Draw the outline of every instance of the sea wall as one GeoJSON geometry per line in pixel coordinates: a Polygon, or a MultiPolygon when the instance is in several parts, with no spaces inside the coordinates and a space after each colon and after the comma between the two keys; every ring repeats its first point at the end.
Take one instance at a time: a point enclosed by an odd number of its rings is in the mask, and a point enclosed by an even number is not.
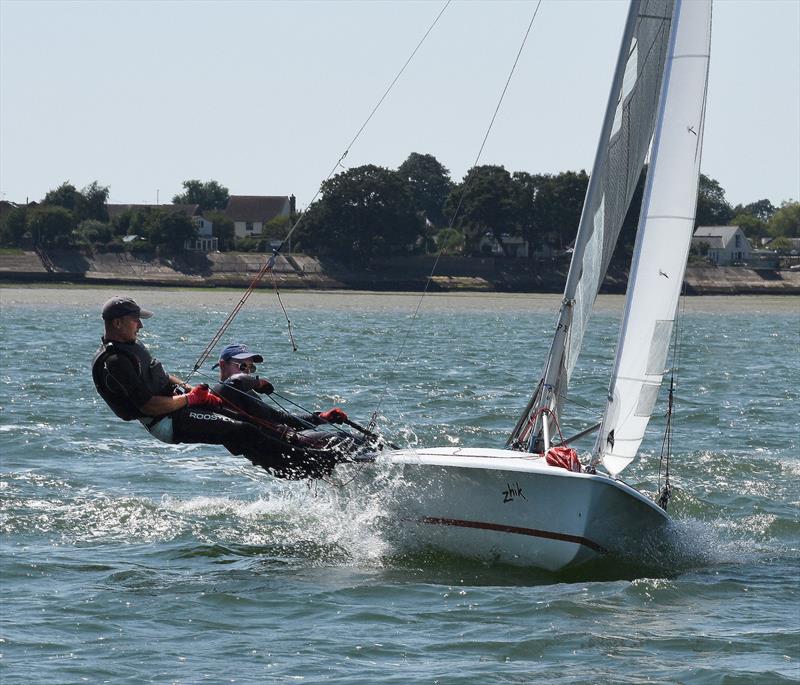
{"type": "MultiPolygon", "coordinates": [[[[271,255],[255,253],[189,253],[173,258],[139,257],[124,253],[108,253],[89,256],[76,251],[53,251],[46,254],[20,251],[0,253],[0,280],[15,282],[60,282],[165,286],[246,287],[251,283],[271,255]]],[[[383,291],[420,290],[424,288],[437,260],[432,256],[386,259],[359,267],[297,254],[277,256],[271,274],[262,280],[261,287],[271,287],[273,280],[282,288],[317,289],[349,289],[383,291]]],[[[429,289],[435,291],[483,291],[560,293],[563,289],[568,266],[567,262],[485,258],[442,257],[436,265],[435,275],[430,280],[429,289]]],[[[687,268],[685,283],[688,294],[800,294],[800,272],[732,267],[692,267],[687,268]]],[[[609,274],[602,289],[608,293],[623,293],[626,285],[625,274],[609,274]]]]}
{"type": "Polygon", "coordinates": [[[685,279],[686,289],[689,294],[710,295],[739,294],[800,294],[800,271],[769,269],[754,269],[742,267],[687,267],[685,279]]]}

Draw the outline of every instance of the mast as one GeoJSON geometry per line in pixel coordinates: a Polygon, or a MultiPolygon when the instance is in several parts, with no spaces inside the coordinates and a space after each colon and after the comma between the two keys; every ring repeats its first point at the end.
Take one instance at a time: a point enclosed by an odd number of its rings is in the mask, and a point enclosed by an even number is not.
{"type": "Polygon", "coordinates": [[[552,418],[558,420],[570,377],[579,353],[584,332],[640,174],[652,135],[673,7],[673,0],[632,0],[627,17],[593,167],[581,217],[556,328],[543,373],[534,393],[507,441],[512,447],[528,451],[544,451],[549,447],[552,418]]]}
{"type": "Polygon", "coordinates": [[[643,200],[616,357],[603,418],[594,451],[593,463],[601,462],[612,475],[617,475],[634,459],[653,410],[662,380],[694,226],[705,112],[711,29],[711,0],[677,1],[649,172],[643,200]]]}

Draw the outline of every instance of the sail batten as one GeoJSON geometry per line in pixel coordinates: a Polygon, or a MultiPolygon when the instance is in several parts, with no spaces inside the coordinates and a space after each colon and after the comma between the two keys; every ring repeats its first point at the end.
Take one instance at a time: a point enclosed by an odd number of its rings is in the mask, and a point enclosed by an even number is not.
{"type": "Polygon", "coordinates": [[[595,462],[600,461],[612,475],[618,474],[635,458],[654,408],[663,375],[694,224],[704,121],[710,44],[711,0],[677,1],[661,98],[650,167],[643,201],[616,357],[603,418],[595,447],[595,462]]]}

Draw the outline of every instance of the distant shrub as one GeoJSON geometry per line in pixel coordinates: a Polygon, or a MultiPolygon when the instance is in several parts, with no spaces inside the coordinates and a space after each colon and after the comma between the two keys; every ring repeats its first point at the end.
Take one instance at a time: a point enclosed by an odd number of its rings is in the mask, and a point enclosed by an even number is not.
{"type": "Polygon", "coordinates": [[[146,240],[136,240],[126,244],[127,251],[139,257],[152,256],[154,255],[155,251],[153,244],[146,240]]]}
{"type": "Polygon", "coordinates": [[[240,238],[235,241],[235,248],[237,251],[248,252],[272,252],[272,247],[271,243],[275,239],[271,239],[267,237],[261,237],[257,238],[253,237],[246,237],[244,238],[240,238]]]}

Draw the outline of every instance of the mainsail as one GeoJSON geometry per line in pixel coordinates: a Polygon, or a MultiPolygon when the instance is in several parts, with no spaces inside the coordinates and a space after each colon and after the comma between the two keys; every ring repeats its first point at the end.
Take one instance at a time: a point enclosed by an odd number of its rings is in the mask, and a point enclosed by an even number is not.
{"type": "Polygon", "coordinates": [[[675,0],[632,0],[628,15],[597,152],[585,200],[556,330],[541,379],[529,403],[508,440],[508,444],[519,449],[536,451],[535,441],[542,436],[546,447],[549,442],[550,425],[547,411],[558,417],[581,346],[584,333],[600,286],[604,278],[653,135],[675,0]]]}
{"type": "Polygon", "coordinates": [[[643,201],[616,358],[605,411],[595,449],[595,461],[601,460],[611,474],[616,475],[632,461],[638,450],[651,415],[662,379],[694,225],[705,110],[711,27],[711,0],[677,1],[676,10],[648,177],[643,201]]]}

